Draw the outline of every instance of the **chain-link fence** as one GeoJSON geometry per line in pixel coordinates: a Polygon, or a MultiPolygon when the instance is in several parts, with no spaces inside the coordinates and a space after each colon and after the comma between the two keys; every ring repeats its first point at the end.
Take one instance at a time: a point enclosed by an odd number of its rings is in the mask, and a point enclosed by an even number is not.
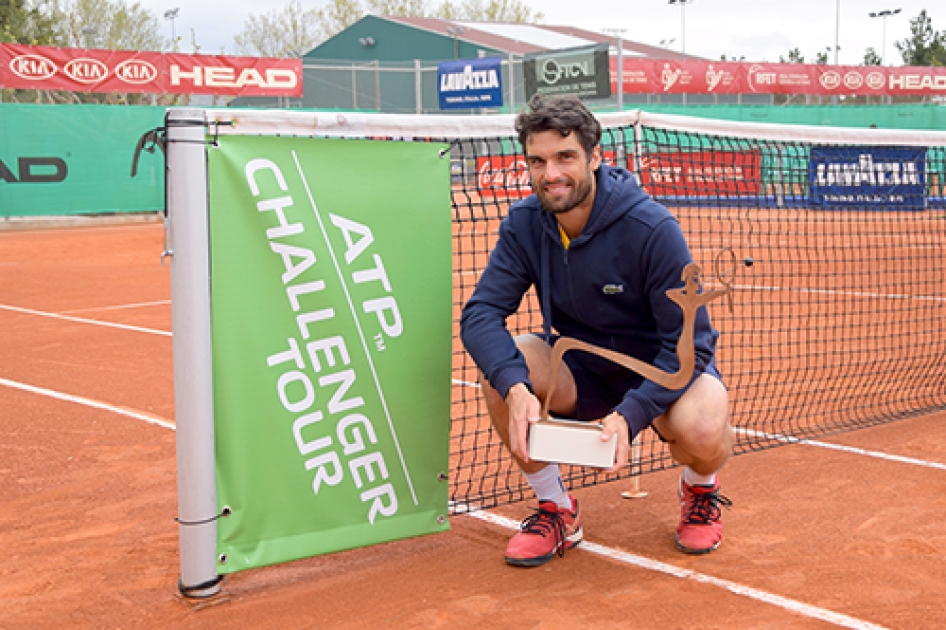
{"type": "MultiPolygon", "coordinates": [[[[315,60],[306,58],[303,66],[305,95],[301,98],[238,98],[230,105],[257,107],[282,107],[390,113],[440,114],[437,79],[437,62],[417,60],[402,62],[315,60]]],[[[595,109],[609,110],[624,106],[630,107],[655,104],[772,104],[772,95],[688,94],[624,94],[619,104],[617,95],[592,101],[588,104],[595,109]]],[[[476,111],[484,113],[507,113],[516,111],[527,101],[522,56],[510,56],[502,60],[503,107],[476,111]]]]}

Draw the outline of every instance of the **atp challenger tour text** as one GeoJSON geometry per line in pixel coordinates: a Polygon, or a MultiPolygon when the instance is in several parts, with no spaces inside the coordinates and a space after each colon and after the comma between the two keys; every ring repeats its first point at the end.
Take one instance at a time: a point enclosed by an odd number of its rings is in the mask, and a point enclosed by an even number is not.
{"type": "MultiPolygon", "coordinates": [[[[302,339],[288,337],[286,346],[266,358],[267,366],[281,371],[277,384],[277,394],[284,409],[298,416],[292,426],[292,436],[307,471],[314,471],[312,490],[317,495],[328,486],[338,486],[345,478],[344,460],[362,502],[369,504],[367,519],[372,525],[378,516],[392,517],[398,511],[398,499],[382,452],[369,446],[379,441],[371,419],[357,411],[365,405],[365,400],[357,394],[357,374],[350,364],[348,345],[342,336],[331,333],[336,314],[334,307],[318,304],[318,294],[326,288],[325,280],[316,276],[316,255],[311,249],[287,243],[283,239],[304,233],[305,229],[302,222],[290,223],[285,211],[294,205],[292,195],[263,199],[256,204],[258,212],[272,213],[278,225],[267,229],[266,234],[271,250],[281,257],[285,271],[280,278],[302,339]]],[[[403,323],[381,257],[375,253],[366,267],[362,256],[374,240],[369,226],[329,213],[331,224],[339,230],[346,244],[344,260],[353,283],[360,285],[374,283],[385,294],[361,303],[362,312],[376,317],[382,332],[390,338],[398,337],[403,332],[403,323]]],[[[253,159],[245,165],[246,180],[254,197],[260,197],[259,177],[274,177],[281,191],[288,192],[286,181],[277,164],[265,159],[253,159]]]]}

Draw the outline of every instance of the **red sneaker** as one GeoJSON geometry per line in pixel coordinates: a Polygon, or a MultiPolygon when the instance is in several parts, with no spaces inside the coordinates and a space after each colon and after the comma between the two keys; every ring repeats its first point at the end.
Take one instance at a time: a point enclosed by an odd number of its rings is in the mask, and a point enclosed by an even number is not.
{"type": "Polygon", "coordinates": [[[576,546],[581,542],[583,534],[577,499],[570,496],[574,510],[560,509],[554,502],[546,501],[540,502],[539,507],[533,514],[522,521],[519,532],[510,541],[505,552],[505,562],[511,566],[533,567],[545,564],[556,554],[563,557],[566,550],[576,546]]]}
{"type": "Polygon", "coordinates": [[[720,545],[722,536],[722,526],[720,506],[730,508],[733,502],[719,493],[719,481],[713,486],[688,485],[681,476],[678,491],[681,502],[681,519],[676,531],[675,541],[678,549],[685,553],[697,555],[710,553],[720,545]]]}

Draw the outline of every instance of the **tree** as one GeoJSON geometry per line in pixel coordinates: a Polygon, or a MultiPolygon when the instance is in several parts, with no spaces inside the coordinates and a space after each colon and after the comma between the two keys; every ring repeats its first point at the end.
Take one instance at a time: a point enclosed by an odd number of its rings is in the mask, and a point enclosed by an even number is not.
{"type": "Polygon", "coordinates": [[[946,33],[933,30],[931,19],[924,8],[916,18],[910,20],[911,37],[894,43],[899,50],[906,65],[917,66],[946,66],[946,33]]]}
{"type": "Polygon", "coordinates": [[[445,0],[432,11],[425,0],[365,0],[365,6],[358,0],[330,0],[328,4],[320,9],[303,10],[299,0],[290,0],[288,5],[262,16],[251,15],[245,22],[243,32],[235,37],[236,48],[239,53],[280,57],[301,55],[360,20],[368,12],[377,15],[412,17],[434,17],[442,19],[457,20],[533,23],[544,19],[542,12],[535,12],[522,0],[458,0],[460,4],[445,0]]]}
{"type": "Polygon", "coordinates": [[[0,0],[0,42],[21,43],[35,45],[53,45],[57,43],[57,38],[50,16],[38,6],[28,0],[0,0]]]}
{"type": "Polygon", "coordinates": [[[377,15],[397,16],[408,17],[428,17],[428,9],[425,0],[366,0],[368,12],[377,15]]]}
{"type": "Polygon", "coordinates": [[[873,47],[869,47],[865,50],[865,54],[863,60],[862,65],[867,66],[881,66],[883,63],[882,58],[873,47]]]}
{"type": "Polygon", "coordinates": [[[365,14],[364,10],[358,0],[332,0],[320,11],[321,19],[321,25],[326,38],[333,36],[350,26],[362,18],[365,14]]]}
{"type": "Polygon", "coordinates": [[[779,62],[782,63],[806,63],[803,55],[798,47],[796,47],[789,51],[787,60],[780,55],[779,62]]]}
{"type": "Polygon", "coordinates": [[[324,40],[326,36],[321,12],[316,9],[303,9],[299,0],[291,0],[283,9],[275,9],[264,15],[250,15],[245,22],[243,32],[235,36],[236,52],[243,54],[256,55],[268,57],[300,57],[324,40]]]}
{"type": "Polygon", "coordinates": [[[815,57],[815,64],[822,65],[828,65],[828,53],[823,51],[819,51],[815,57]]]}
{"type": "MultiPolygon", "coordinates": [[[[540,12],[535,12],[521,0],[463,0],[457,10],[461,19],[476,21],[527,23],[536,23],[544,20],[544,15],[540,12]]],[[[440,9],[449,4],[449,0],[446,0],[440,9]]]]}
{"type": "Polygon", "coordinates": [[[160,24],[157,16],[136,2],[130,5],[124,0],[52,0],[51,16],[62,45],[81,48],[93,48],[115,50],[142,50],[161,51],[168,47],[169,41],[160,35],[160,24]]]}

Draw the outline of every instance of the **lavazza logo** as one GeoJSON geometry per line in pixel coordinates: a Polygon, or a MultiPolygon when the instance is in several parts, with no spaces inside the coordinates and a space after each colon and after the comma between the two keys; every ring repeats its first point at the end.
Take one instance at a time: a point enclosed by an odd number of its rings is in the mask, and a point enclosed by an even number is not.
{"type": "MultiPolygon", "coordinates": [[[[48,79],[56,75],[59,69],[53,61],[41,55],[35,54],[24,54],[13,58],[9,65],[11,72],[22,79],[38,81],[48,79]]],[[[85,84],[96,84],[108,78],[110,70],[106,64],[96,59],[81,57],[68,61],[62,69],[63,74],[77,82],[85,84]]],[[[126,83],[138,85],[150,82],[157,78],[158,72],[154,65],[146,61],[138,59],[127,59],[114,68],[114,74],[118,79],[126,83]]]]}

